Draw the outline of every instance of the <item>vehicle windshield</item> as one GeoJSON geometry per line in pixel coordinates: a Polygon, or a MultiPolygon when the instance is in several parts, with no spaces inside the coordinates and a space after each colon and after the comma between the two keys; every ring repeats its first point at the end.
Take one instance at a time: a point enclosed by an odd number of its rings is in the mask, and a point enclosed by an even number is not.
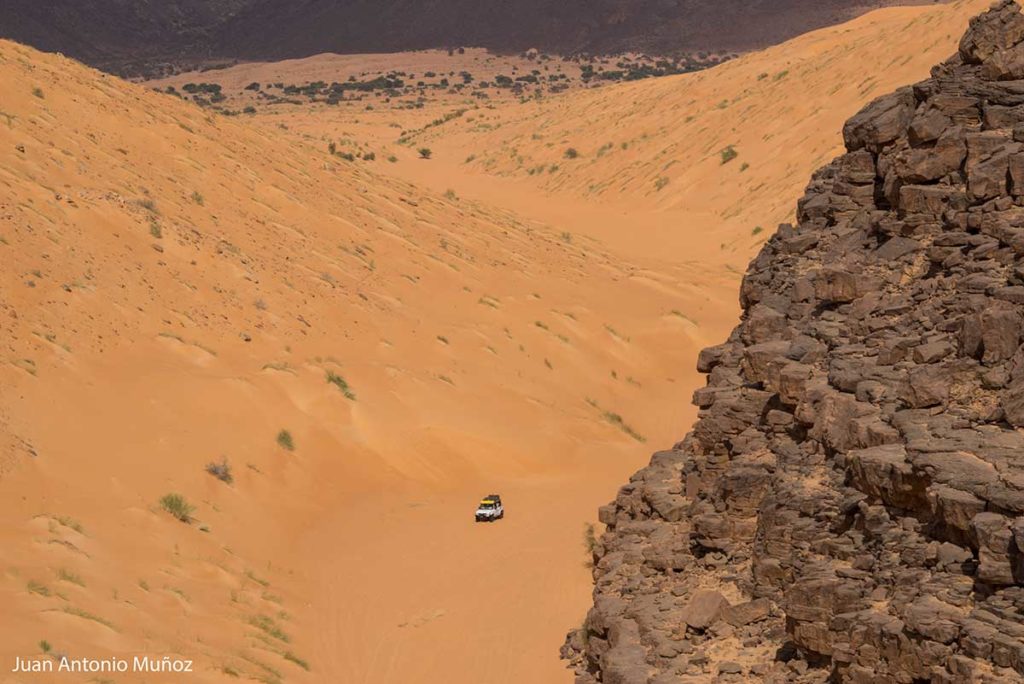
{"type": "Polygon", "coordinates": [[[492,509],[496,508],[496,504],[487,502],[484,502],[479,505],[480,510],[481,509],[492,509]]]}

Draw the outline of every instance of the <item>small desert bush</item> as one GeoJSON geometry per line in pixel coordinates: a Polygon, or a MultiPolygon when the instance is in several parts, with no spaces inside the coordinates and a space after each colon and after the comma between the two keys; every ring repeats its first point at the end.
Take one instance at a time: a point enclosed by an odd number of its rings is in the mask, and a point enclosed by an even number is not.
{"type": "Polygon", "coordinates": [[[250,618],[249,623],[253,626],[259,629],[269,636],[286,643],[290,641],[289,637],[281,628],[272,617],[265,615],[255,615],[250,618]]]}
{"type": "Polygon", "coordinates": [[[721,160],[721,164],[725,164],[735,159],[739,154],[731,144],[720,151],[721,160]]]}
{"type": "Polygon", "coordinates": [[[595,532],[595,527],[593,523],[586,523],[584,526],[583,538],[585,549],[588,554],[592,555],[597,545],[597,540],[595,532]]]}
{"type": "Polygon", "coordinates": [[[565,150],[564,155],[565,159],[575,159],[579,157],[579,152],[574,148],[570,147],[565,150]]]}
{"type": "Polygon", "coordinates": [[[76,520],[68,516],[56,516],[54,519],[61,525],[69,528],[81,534],[85,534],[83,526],[76,520]]]}
{"type": "Polygon", "coordinates": [[[431,149],[427,148],[419,148],[418,152],[421,159],[429,159],[432,157],[432,153],[431,149]]]}
{"type": "Polygon", "coordinates": [[[646,442],[646,438],[635,430],[625,422],[621,415],[610,411],[605,411],[603,415],[608,422],[618,427],[625,433],[637,441],[642,443],[646,442]]]}
{"type": "Polygon", "coordinates": [[[183,495],[176,493],[170,493],[163,496],[159,502],[162,509],[184,523],[190,523],[192,519],[192,514],[195,507],[188,503],[183,495]]]}
{"type": "Polygon", "coordinates": [[[233,482],[232,467],[225,456],[220,462],[212,462],[207,464],[205,468],[206,472],[229,485],[233,482]]]}
{"type": "Polygon", "coordinates": [[[63,568],[57,572],[57,576],[60,581],[70,582],[71,583],[83,587],[86,585],[79,575],[78,575],[63,568]]]}
{"type": "Polygon", "coordinates": [[[295,447],[293,438],[290,432],[283,428],[278,434],[276,440],[278,445],[288,451],[293,451],[295,447]]]}
{"type": "Polygon", "coordinates": [[[351,400],[355,400],[356,396],[345,379],[341,376],[331,371],[327,371],[326,378],[327,382],[334,385],[340,389],[346,398],[351,400]]]}
{"type": "Polygon", "coordinates": [[[307,661],[299,657],[290,651],[289,651],[284,654],[284,659],[294,663],[303,669],[308,671],[310,667],[307,661]]]}

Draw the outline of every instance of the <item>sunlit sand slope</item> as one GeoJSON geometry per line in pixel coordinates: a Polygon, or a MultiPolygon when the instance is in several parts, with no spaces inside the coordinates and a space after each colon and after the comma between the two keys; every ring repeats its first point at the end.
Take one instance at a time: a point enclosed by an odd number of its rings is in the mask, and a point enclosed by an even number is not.
{"type": "MultiPolygon", "coordinates": [[[[347,162],[278,128],[245,125],[81,67],[70,60],[2,42],[0,56],[4,94],[0,119],[0,427],[3,475],[0,479],[0,602],[0,662],[51,653],[96,657],[144,653],[196,659],[195,681],[233,680],[235,674],[267,681],[471,681],[482,668],[499,671],[499,681],[541,681],[565,676],[556,656],[560,634],[588,599],[582,524],[620,478],[693,419],[684,398],[695,380],[691,360],[711,331],[727,324],[734,298],[729,282],[690,262],[665,272],[641,260],[623,259],[595,240],[453,195],[424,191],[347,162]],[[492,488],[509,496],[508,523],[480,530],[471,524],[474,501],[492,488]],[[169,493],[184,497],[179,521],[159,503],[169,493]]],[[[50,681],[8,673],[0,681],[50,681]]]]}

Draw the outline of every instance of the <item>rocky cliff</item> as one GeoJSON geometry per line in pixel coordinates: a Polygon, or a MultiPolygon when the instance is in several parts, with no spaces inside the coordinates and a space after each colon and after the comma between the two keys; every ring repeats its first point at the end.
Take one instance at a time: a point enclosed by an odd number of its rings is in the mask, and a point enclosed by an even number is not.
{"type": "Polygon", "coordinates": [[[843,128],[847,153],[815,173],[798,207],[798,225],[782,225],[750,266],[741,287],[742,321],[725,343],[701,352],[697,366],[709,379],[693,396],[701,417],[682,443],[653,457],[599,514],[607,529],[594,550],[594,607],[562,648],[583,684],[660,684],[703,681],[982,682],[1024,681],[1024,427],[1024,17],[1016,2],[1005,1],[973,20],[956,55],[934,68],[930,79],[871,102],[843,128]]]}

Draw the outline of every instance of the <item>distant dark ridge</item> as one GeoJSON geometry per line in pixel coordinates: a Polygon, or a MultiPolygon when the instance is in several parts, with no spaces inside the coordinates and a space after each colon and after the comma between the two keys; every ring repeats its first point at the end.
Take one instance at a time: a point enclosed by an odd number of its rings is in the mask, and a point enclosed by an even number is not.
{"type": "Polygon", "coordinates": [[[328,52],[345,54],[472,46],[513,53],[534,47],[554,54],[643,52],[659,55],[739,52],[774,44],[808,31],[845,20],[861,12],[881,6],[910,3],[900,0],[527,0],[191,0],[167,0],[145,4],[131,0],[6,0],[0,4],[0,35],[48,51],[58,51],[111,71],[132,74],[212,62],[293,58],[328,52]]]}

